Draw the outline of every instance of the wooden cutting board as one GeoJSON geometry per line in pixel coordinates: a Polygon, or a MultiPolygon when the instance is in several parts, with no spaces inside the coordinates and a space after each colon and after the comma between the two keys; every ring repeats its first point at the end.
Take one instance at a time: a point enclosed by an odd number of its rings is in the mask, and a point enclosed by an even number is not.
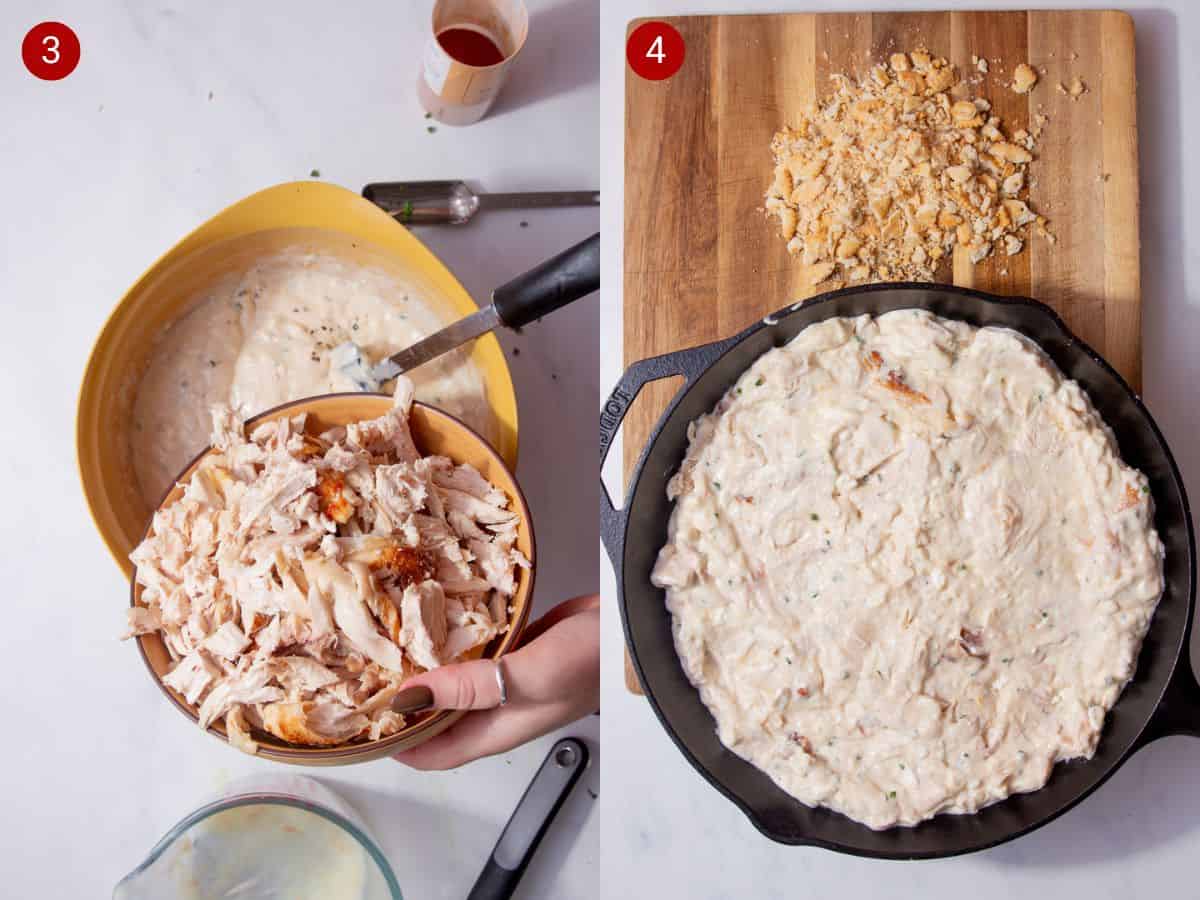
{"type": "MultiPolygon", "coordinates": [[[[971,93],[988,98],[1007,129],[1025,128],[1038,110],[1049,117],[1031,167],[1031,205],[1049,218],[1056,246],[1034,236],[1017,257],[989,257],[976,266],[956,265],[945,280],[995,293],[1033,296],[1055,308],[1074,332],[1103,355],[1139,391],[1141,362],[1136,105],[1134,26],[1128,15],[1117,11],[968,12],[735,15],[666,18],[682,35],[687,49],[682,69],[667,81],[646,81],[626,67],[624,290],[624,355],[627,362],[732,335],[760,317],[811,293],[796,259],[789,256],[775,225],[760,212],[773,170],[771,136],[808,105],[828,94],[830,73],[864,74],[892,53],[924,47],[970,75],[973,55],[987,59],[989,72],[971,93]],[[1044,72],[1029,95],[1017,95],[1008,88],[1015,66],[1023,61],[1044,72]],[[1089,90],[1076,101],[1055,90],[1078,75],[1089,90]]],[[[649,384],[626,419],[623,442],[627,476],[676,384],[649,384]]],[[[631,690],[639,690],[627,659],[626,680],[631,690]]]]}

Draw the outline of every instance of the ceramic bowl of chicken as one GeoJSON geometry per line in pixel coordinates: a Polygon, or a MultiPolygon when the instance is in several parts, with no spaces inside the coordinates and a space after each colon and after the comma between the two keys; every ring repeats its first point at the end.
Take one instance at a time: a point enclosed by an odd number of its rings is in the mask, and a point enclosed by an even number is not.
{"type": "MultiPolygon", "coordinates": [[[[534,535],[528,507],[512,472],[496,450],[456,418],[435,408],[415,402],[407,418],[412,441],[421,457],[444,457],[457,467],[472,467],[490,487],[505,494],[508,509],[516,515],[514,548],[528,564],[515,568],[515,585],[502,613],[506,627],[491,640],[460,655],[455,661],[471,658],[497,658],[516,647],[529,616],[536,563],[534,535]]],[[[362,734],[340,744],[314,746],[290,742],[251,725],[256,755],[281,762],[312,766],[341,765],[377,759],[421,744],[453,725],[466,713],[459,711],[434,711],[407,715],[400,730],[374,741],[362,734]]],[[[388,413],[393,407],[393,398],[380,394],[336,394],[289,403],[246,421],[245,435],[260,433],[260,426],[303,428],[296,435],[306,441],[340,426],[359,427],[388,413]],[[296,415],[305,413],[302,425],[296,415]]],[[[138,634],[136,641],[148,671],[167,699],[196,725],[200,722],[202,702],[189,700],[183,693],[163,681],[179,664],[180,652],[169,647],[160,631],[138,634]]],[[[166,510],[178,501],[197,472],[205,472],[203,453],[182,474],[159,507],[166,510]]],[[[144,586],[135,569],[131,590],[131,607],[146,609],[144,586]]],[[[207,733],[237,745],[238,733],[231,736],[223,720],[207,726],[207,733]]],[[[315,493],[328,500],[320,486],[315,493]]],[[[373,621],[383,635],[387,630],[373,621]]]]}
{"type": "MultiPolygon", "coordinates": [[[[340,341],[354,340],[373,361],[477,309],[473,300],[449,270],[405,227],[351,190],[318,182],[299,182],[267,188],[220,212],[170,249],[130,289],[110,315],[94,345],[81,385],[76,422],[77,461],[83,489],[98,531],[127,578],[132,570],[128,557],[170,481],[207,442],[207,410],[215,399],[232,404],[247,418],[294,399],[352,389],[337,385],[329,351],[340,341]]],[[[489,334],[415,372],[418,399],[453,413],[486,437],[511,467],[517,459],[517,408],[509,370],[497,340],[489,334]],[[422,390],[421,380],[432,372],[470,382],[471,415],[463,413],[444,392],[422,390]]]]}

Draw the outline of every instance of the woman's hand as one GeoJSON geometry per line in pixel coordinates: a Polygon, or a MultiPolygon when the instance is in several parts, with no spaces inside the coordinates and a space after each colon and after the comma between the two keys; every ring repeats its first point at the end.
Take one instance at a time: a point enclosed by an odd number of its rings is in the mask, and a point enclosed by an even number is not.
{"type": "Polygon", "coordinates": [[[445,666],[411,678],[404,687],[423,685],[432,689],[435,709],[466,709],[477,710],[426,743],[395,755],[397,760],[416,769],[437,770],[453,768],[482,757],[505,752],[599,709],[599,599],[597,594],[565,600],[527,628],[519,649],[502,657],[508,702],[501,708],[495,661],[479,660],[445,666]]]}

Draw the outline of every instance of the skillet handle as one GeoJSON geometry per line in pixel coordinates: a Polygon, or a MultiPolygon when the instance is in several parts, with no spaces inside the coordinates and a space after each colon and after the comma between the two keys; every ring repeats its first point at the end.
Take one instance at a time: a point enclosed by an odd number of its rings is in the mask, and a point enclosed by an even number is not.
{"type": "Polygon", "coordinates": [[[1187,735],[1200,738],[1200,688],[1188,657],[1188,642],[1185,641],[1183,653],[1172,674],[1160,703],[1136,743],[1134,749],[1139,749],[1157,739],[1172,735],[1187,735]]]}
{"type": "MultiPolygon", "coordinates": [[[[602,470],[612,443],[630,407],[644,386],[649,382],[676,376],[684,376],[685,382],[676,394],[677,399],[718,358],[737,340],[732,338],[641,360],[631,365],[624,373],[602,407],[600,418],[600,466],[602,470]]],[[[600,493],[600,535],[619,580],[621,572],[627,519],[628,498],[621,509],[616,509],[601,478],[600,493]]]]}

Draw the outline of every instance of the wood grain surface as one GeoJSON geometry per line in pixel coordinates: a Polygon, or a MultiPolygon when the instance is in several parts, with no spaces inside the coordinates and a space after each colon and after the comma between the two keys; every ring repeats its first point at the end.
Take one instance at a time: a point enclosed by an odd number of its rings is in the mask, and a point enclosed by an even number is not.
{"type": "MultiPolygon", "coordinates": [[[[991,256],[974,266],[959,253],[937,279],[994,293],[1031,296],[1053,306],[1077,335],[1100,352],[1139,391],[1141,364],[1135,56],[1133,20],[1121,11],[1046,11],[735,15],[666,18],[683,36],[687,51],[682,69],[668,81],[646,81],[626,67],[624,285],[624,355],[627,362],[729,336],[769,313],[812,293],[799,267],[761,207],[774,170],[769,144],[775,132],[828,92],[831,73],[862,75],[891,53],[923,46],[970,74],[972,55],[988,59],[989,71],[971,91],[990,100],[1007,130],[1027,126],[1037,111],[1049,117],[1031,165],[1030,205],[1049,218],[1057,244],[1033,237],[1017,257],[991,256]],[[1008,89],[1014,67],[1024,61],[1040,71],[1039,84],[1026,96],[1008,89]],[[1055,88],[1080,76],[1088,91],[1075,101],[1055,88]]],[[[624,463],[627,476],[676,384],[648,384],[626,418],[623,435],[624,463]]],[[[626,679],[631,691],[639,689],[627,659],[626,679]]]]}

